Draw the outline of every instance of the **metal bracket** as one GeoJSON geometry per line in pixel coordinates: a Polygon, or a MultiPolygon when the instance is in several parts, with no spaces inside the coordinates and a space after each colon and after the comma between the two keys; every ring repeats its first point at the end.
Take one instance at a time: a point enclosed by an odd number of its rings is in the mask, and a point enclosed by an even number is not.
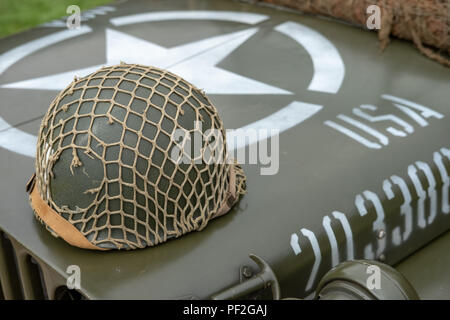
{"type": "Polygon", "coordinates": [[[261,271],[257,274],[251,278],[229,288],[215,294],[210,298],[213,300],[229,300],[236,299],[242,297],[259,290],[271,287],[272,295],[274,300],[280,300],[280,288],[279,283],[273,271],[266,261],[256,255],[250,254],[249,257],[257,264],[261,271]]]}

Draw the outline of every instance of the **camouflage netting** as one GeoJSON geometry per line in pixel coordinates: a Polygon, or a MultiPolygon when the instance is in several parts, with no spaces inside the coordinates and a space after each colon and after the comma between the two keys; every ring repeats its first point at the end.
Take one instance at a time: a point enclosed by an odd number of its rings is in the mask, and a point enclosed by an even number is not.
{"type": "Polygon", "coordinates": [[[381,50],[385,48],[388,43],[391,34],[397,37],[413,41],[420,51],[430,58],[446,66],[450,66],[450,2],[446,0],[256,0],[256,2],[264,2],[296,9],[307,13],[323,15],[332,17],[365,27],[368,18],[367,7],[371,5],[378,5],[381,10],[381,28],[378,32],[381,50]]]}
{"type": "Polygon", "coordinates": [[[55,211],[74,226],[96,247],[110,249],[131,249],[152,246],[194,230],[201,230],[213,218],[225,213],[245,191],[245,177],[240,165],[228,160],[224,129],[216,109],[203,92],[174,74],[157,68],[123,64],[115,66],[105,67],[81,79],[76,79],[54,99],[42,122],[38,138],[36,168],[36,186],[42,199],[55,211]],[[184,150],[182,146],[196,134],[202,137],[202,151],[208,149],[217,161],[205,161],[203,152],[196,154],[190,163],[178,163],[172,156],[173,149],[184,150]],[[173,132],[180,128],[188,138],[174,141],[173,132]],[[217,129],[210,134],[207,129],[217,129]],[[213,136],[218,131],[222,137],[213,136]]]}

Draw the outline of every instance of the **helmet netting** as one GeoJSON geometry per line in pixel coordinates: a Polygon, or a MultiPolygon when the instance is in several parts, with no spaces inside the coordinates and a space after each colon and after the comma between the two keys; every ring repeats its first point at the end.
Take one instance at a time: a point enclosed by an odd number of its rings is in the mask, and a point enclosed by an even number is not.
{"type": "Polygon", "coordinates": [[[86,77],[75,80],[53,100],[40,128],[37,150],[36,168],[37,186],[41,196],[54,210],[71,223],[94,245],[104,248],[140,248],[157,244],[191,231],[202,229],[228,199],[231,169],[235,171],[237,196],[245,192],[245,177],[239,165],[228,162],[224,129],[216,109],[204,93],[176,75],[158,68],[135,65],[120,64],[116,66],[104,67],[86,77]],[[70,182],[71,176],[81,171],[88,176],[83,159],[92,159],[100,164],[103,178],[96,187],[84,191],[84,195],[92,195],[93,201],[86,207],[66,205],[53,196],[51,185],[55,178],[54,167],[62,156],[72,159],[63,179],[70,182]],[[211,140],[211,133],[207,134],[208,128],[222,135],[223,143],[215,144],[212,153],[218,161],[207,163],[194,158],[190,163],[176,163],[169,153],[180,144],[171,139],[175,129],[183,129],[188,137],[199,133],[205,142],[211,140]],[[190,113],[202,126],[188,123],[185,113],[190,113]]]}

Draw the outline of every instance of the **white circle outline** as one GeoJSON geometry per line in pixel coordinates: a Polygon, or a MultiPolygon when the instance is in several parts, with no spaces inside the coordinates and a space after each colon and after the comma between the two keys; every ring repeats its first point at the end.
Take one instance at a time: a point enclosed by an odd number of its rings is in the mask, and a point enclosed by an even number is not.
{"type": "MultiPolygon", "coordinates": [[[[291,38],[305,48],[313,62],[314,74],[308,90],[330,93],[337,93],[343,81],[345,74],[345,69],[343,61],[334,45],[321,34],[310,28],[295,22],[288,21],[277,26],[275,30],[291,38]]],[[[154,12],[118,17],[110,19],[110,23],[116,26],[145,22],[175,20],[217,20],[238,22],[254,25],[270,18],[265,15],[251,13],[227,11],[165,11],[163,12],[154,12]]],[[[295,126],[309,118],[322,109],[322,106],[298,101],[294,101],[286,106],[266,117],[240,128],[242,130],[266,128],[270,130],[273,134],[280,133],[295,126]]],[[[0,56],[0,75],[13,64],[34,52],[53,44],[91,32],[91,27],[83,26],[78,29],[60,31],[26,43],[8,51],[0,56]]],[[[13,152],[34,158],[37,137],[12,126],[0,116],[0,146],[13,152]]],[[[258,141],[258,137],[254,139],[240,139],[236,144],[233,138],[229,142],[229,150],[235,150],[258,141]]],[[[271,134],[264,136],[265,139],[271,137],[271,134]]]]}

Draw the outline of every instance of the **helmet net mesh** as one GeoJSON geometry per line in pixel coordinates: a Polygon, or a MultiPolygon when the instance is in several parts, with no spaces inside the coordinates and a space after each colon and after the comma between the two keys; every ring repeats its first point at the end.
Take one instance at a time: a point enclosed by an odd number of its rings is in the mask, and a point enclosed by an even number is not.
{"type": "MultiPolygon", "coordinates": [[[[240,195],[245,193],[245,177],[240,165],[228,159],[224,129],[216,109],[203,92],[181,78],[167,71],[153,67],[123,64],[104,67],[86,77],[75,80],[54,99],[41,125],[37,147],[36,171],[37,187],[41,197],[53,209],[72,224],[93,244],[102,248],[119,248],[131,249],[152,246],[194,230],[200,230],[213,218],[224,213],[222,209],[235,203],[240,195]],[[69,182],[76,175],[84,174],[88,180],[91,171],[85,169],[92,163],[96,163],[95,177],[100,176],[94,187],[86,190],[81,194],[74,193],[70,195],[76,200],[70,205],[63,203],[58,197],[59,190],[51,189],[56,178],[69,182]],[[189,163],[178,163],[171,155],[175,148],[182,151],[185,144],[196,134],[201,136],[202,146],[200,154],[193,154],[189,163]],[[75,205],[77,197],[91,197],[92,201],[86,206],[75,205]],[[172,136],[177,128],[186,133],[184,139],[175,141],[172,136]],[[61,158],[71,159],[64,169],[55,169],[61,158]],[[211,157],[205,160],[205,150],[209,150],[211,157]],[[216,141],[205,146],[204,141],[216,141]],[[230,192],[234,186],[235,193],[230,192]]],[[[64,193],[71,193],[69,185],[64,193]]]]}

